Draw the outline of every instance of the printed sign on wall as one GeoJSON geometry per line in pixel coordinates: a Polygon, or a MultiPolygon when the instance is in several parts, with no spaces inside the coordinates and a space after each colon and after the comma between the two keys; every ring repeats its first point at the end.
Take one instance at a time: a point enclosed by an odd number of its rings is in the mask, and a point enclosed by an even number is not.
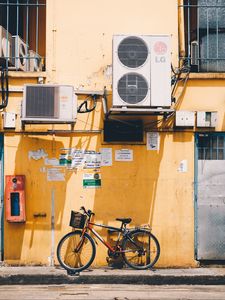
{"type": "Polygon", "coordinates": [[[123,149],[119,150],[116,150],[115,153],[115,160],[118,161],[133,161],[133,150],[129,149],[123,149]]]}
{"type": "Polygon", "coordinates": [[[157,132],[147,132],[147,150],[159,150],[159,133],[157,132]]]}
{"type": "Polygon", "coordinates": [[[83,175],[83,188],[100,188],[101,186],[101,175],[98,173],[86,173],[84,174],[83,175]]]}
{"type": "Polygon", "coordinates": [[[100,149],[101,155],[101,166],[112,166],[112,148],[102,148],[100,149]]]}

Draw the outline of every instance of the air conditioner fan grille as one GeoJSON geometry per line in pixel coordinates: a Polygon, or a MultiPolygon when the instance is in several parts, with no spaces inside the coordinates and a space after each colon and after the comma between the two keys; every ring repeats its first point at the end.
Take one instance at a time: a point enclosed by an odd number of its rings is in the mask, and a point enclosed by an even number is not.
{"type": "Polygon", "coordinates": [[[117,87],[119,96],[120,96],[123,101],[129,104],[137,104],[144,100],[146,98],[148,91],[148,85],[146,79],[141,75],[134,73],[128,73],[121,77],[119,81],[117,87]]]}
{"type": "Polygon", "coordinates": [[[131,68],[136,68],[142,66],[145,62],[148,56],[148,50],[147,46],[144,41],[140,38],[136,37],[128,37],[124,39],[123,39],[118,48],[118,55],[119,59],[124,66],[131,68]]]}

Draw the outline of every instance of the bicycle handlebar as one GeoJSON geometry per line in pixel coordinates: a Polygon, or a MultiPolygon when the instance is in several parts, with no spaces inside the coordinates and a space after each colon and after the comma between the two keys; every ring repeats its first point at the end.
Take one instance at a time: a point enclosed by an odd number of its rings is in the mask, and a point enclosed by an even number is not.
{"type": "Polygon", "coordinates": [[[80,210],[83,210],[84,213],[90,217],[92,215],[96,215],[90,210],[86,210],[84,206],[81,206],[80,210]]]}

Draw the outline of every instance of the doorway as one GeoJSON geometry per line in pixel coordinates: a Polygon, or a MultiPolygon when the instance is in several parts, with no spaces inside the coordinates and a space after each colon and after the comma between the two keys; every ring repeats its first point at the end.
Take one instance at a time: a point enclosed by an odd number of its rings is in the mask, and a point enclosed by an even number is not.
{"type": "Polygon", "coordinates": [[[195,253],[196,259],[200,261],[203,260],[225,260],[225,133],[198,133],[195,137],[195,208],[195,253]]]}

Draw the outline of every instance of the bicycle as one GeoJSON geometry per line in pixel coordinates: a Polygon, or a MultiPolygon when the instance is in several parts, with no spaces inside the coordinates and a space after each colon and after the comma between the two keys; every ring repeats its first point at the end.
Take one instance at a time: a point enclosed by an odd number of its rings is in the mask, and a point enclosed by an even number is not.
{"type": "Polygon", "coordinates": [[[95,258],[96,252],[95,240],[92,237],[88,232],[90,232],[108,248],[108,253],[109,257],[118,257],[121,255],[124,262],[133,269],[142,270],[152,268],[158,260],[160,255],[160,246],[158,240],[151,232],[149,228],[141,227],[131,229],[125,228],[133,220],[130,218],[117,218],[116,220],[121,222],[121,227],[114,227],[92,222],[92,218],[95,214],[91,210],[87,210],[82,206],[80,209],[83,213],[72,211],[71,212],[70,226],[74,227],[74,231],[68,233],[62,237],[57,246],[57,257],[60,264],[63,268],[67,270],[68,274],[73,274],[78,273],[86,269],[91,265],[95,258]],[[93,228],[95,226],[108,229],[110,233],[118,233],[117,239],[114,246],[111,245],[100,236],[93,228]]]}

